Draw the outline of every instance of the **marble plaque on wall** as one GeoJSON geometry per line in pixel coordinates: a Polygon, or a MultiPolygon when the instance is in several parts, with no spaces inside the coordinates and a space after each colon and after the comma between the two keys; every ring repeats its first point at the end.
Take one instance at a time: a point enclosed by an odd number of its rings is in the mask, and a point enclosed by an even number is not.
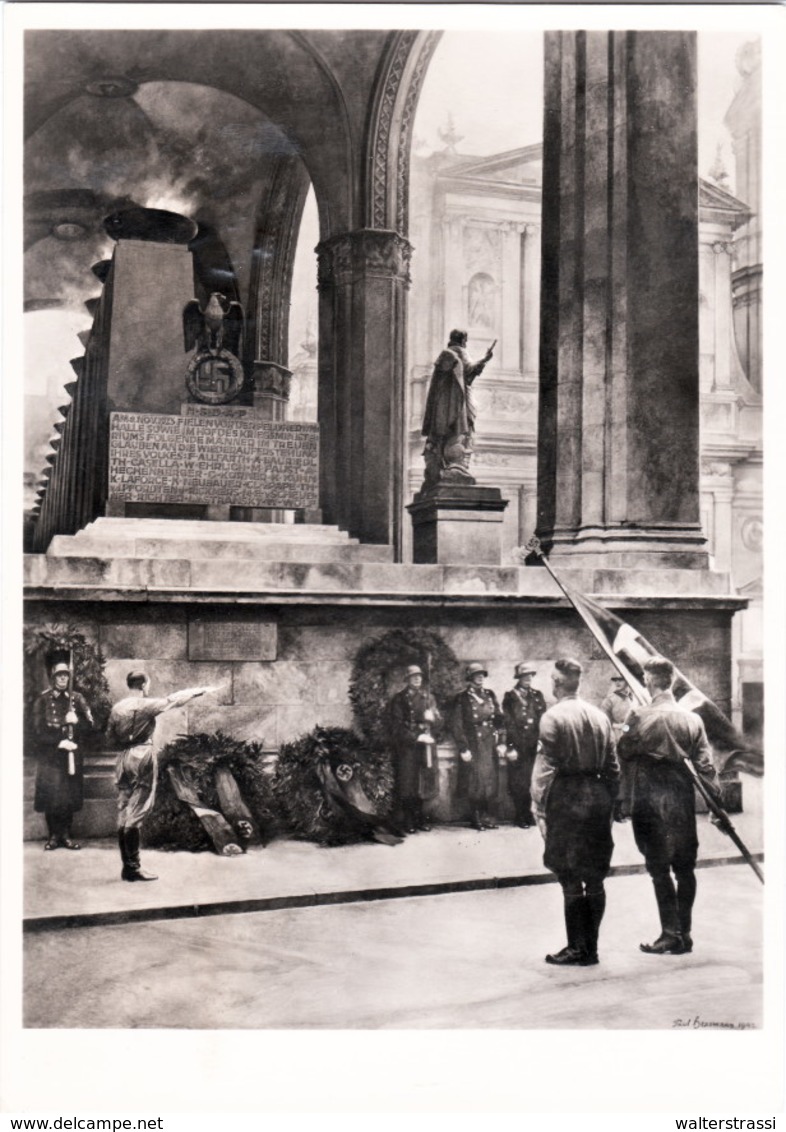
{"type": "Polygon", "coordinates": [[[277,655],[277,624],[273,622],[221,620],[216,619],[204,620],[189,620],[188,629],[188,656],[190,661],[274,661],[277,655]]]}
{"type": "Polygon", "coordinates": [[[256,508],[311,509],[318,508],[318,424],[299,422],[274,422],[260,419],[250,410],[207,406],[207,411],[193,412],[179,416],[149,413],[119,412],[111,413],[108,496],[112,504],[132,502],[225,505],[256,508]]]}

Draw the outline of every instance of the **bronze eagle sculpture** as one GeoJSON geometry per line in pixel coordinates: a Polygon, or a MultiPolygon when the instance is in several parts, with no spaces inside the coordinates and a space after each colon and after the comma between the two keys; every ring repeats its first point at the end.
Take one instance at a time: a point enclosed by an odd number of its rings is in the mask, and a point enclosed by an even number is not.
{"type": "Polygon", "coordinates": [[[224,295],[218,292],[212,292],[204,308],[200,307],[199,301],[195,298],[186,304],[183,313],[184,349],[188,351],[196,347],[200,351],[218,352],[222,349],[226,349],[235,356],[239,356],[243,326],[243,308],[238,301],[228,301],[224,295]]]}

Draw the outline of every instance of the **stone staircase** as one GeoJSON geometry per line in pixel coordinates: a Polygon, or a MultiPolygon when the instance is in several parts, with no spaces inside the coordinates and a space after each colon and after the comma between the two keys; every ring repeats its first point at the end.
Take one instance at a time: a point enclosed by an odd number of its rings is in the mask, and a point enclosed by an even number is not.
{"type": "Polygon", "coordinates": [[[319,524],[256,523],[158,519],[139,519],[100,517],[72,536],[58,535],[53,538],[46,552],[47,558],[137,558],[211,560],[253,559],[257,561],[340,562],[392,562],[392,548],[388,546],[364,545],[337,527],[319,524]]]}

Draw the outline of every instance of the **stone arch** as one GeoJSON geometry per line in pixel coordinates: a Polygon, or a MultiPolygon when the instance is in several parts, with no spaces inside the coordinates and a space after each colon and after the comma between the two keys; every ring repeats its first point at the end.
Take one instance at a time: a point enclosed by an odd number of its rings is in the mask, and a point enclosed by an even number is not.
{"type": "Polygon", "coordinates": [[[380,68],[380,78],[370,116],[366,165],[365,207],[366,227],[393,230],[406,237],[408,229],[408,200],[409,160],[415,111],[427,68],[442,34],[438,31],[398,31],[392,35],[380,68]]]}

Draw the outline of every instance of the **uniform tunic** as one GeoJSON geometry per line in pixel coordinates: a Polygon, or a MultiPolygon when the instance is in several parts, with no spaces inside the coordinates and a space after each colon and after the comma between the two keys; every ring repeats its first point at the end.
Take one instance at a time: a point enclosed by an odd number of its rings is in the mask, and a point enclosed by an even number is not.
{"type": "Polygon", "coordinates": [[[545,825],[544,865],[558,876],[607,875],[613,849],[611,829],[613,804],[618,787],[619,769],[609,720],[599,709],[571,694],[546,710],[540,722],[540,745],[533,772],[532,793],[538,817],[545,825]]]}
{"type": "Polygon", "coordinates": [[[695,812],[695,790],[691,774],[684,762],[689,759],[714,799],[720,802],[722,796],[703,722],[696,714],[679,706],[670,691],[657,693],[650,705],[633,708],[619,743],[619,756],[631,769],[632,817],[634,837],[650,871],[661,871],[671,866],[691,867],[695,864],[698,846],[695,812]]]}
{"type": "Polygon", "coordinates": [[[473,756],[470,762],[458,761],[457,795],[473,802],[482,802],[496,797],[498,792],[499,762],[496,747],[498,740],[497,732],[504,726],[504,719],[495,695],[490,689],[469,687],[455,698],[451,714],[450,729],[459,751],[469,750],[473,756]]]}
{"type": "Polygon", "coordinates": [[[528,798],[538,739],[540,719],[546,710],[545,700],[541,692],[535,689],[517,687],[505,693],[503,700],[507,743],[517,751],[519,757],[513,761],[508,760],[508,784],[510,792],[514,797],[528,798]]]}
{"type": "MultiPolygon", "coordinates": [[[[34,805],[35,811],[53,814],[69,814],[79,811],[83,804],[83,756],[79,747],[73,752],[75,774],[68,774],[69,762],[68,752],[57,745],[69,736],[69,725],[64,721],[71,705],[68,691],[60,691],[50,688],[37,698],[33,707],[32,728],[36,744],[37,764],[34,805]]],[[[90,710],[83,696],[74,691],[73,697],[74,709],[79,721],[73,731],[75,741],[94,726],[90,710]]]]}
{"type": "Polygon", "coordinates": [[[440,718],[434,698],[429,694],[413,687],[408,687],[392,697],[388,705],[387,724],[393,758],[396,792],[398,799],[431,798],[437,793],[438,779],[436,747],[416,742],[427,725],[423,717],[429,708],[435,717],[430,726],[432,733],[440,718]],[[427,766],[429,750],[431,766],[427,766]]]}
{"type": "Polygon", "coordinates": [[[153,745],[156,717],[172,704],[168,698],[150,698],[139,695],[130,696],[114,705],[107,726],[107,738],[119,751],[116,766],[115,779],[118,791],[118,827],[129,829],[139,826],[154,804],[157,779],[157,760],[153,745]]]}
{"type": "MultiPolygon", "coordinates": [[[[608,717],[612,724],[612,729],[615,742],[618,744],[628,717],[634,705],[634,701],[626,688],[623,692],[614,689],[602,701],[600,708],[608,717]]],[[[623,814],[630,817],[631,796],[630,767],[620,759],[620,770],[621,774],[618,798],[623,814]]]]}

